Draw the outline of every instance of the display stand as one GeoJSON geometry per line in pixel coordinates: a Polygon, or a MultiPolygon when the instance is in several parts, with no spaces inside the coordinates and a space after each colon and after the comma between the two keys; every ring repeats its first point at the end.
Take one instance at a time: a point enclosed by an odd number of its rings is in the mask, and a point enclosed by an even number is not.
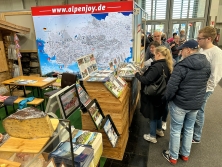
{"type": "MultiPolygon", "coordinates": [[[[97,99],[98,103],[99,103],[104,115],[110,115],[120,135],[117,145],[113,148],[105,133],[101,131],[103,138],[103,147],[104,145],[103,156],[105,157],[113,159],[122,160],[125,150],[128,139],[129,133],[128,128],[129,130],[129,102],[130,88],[126,87],[119,98],[117,98],[105,87],[103,83],[97,82],[91,82],[83,81],[83,85],[89,95],[91,99],[97,99]]],[[[97,131],[96,127],[93,122],[89,114],[87,113],[82,113],[82,129],[87,130],[93,131],[97,131]]]]}

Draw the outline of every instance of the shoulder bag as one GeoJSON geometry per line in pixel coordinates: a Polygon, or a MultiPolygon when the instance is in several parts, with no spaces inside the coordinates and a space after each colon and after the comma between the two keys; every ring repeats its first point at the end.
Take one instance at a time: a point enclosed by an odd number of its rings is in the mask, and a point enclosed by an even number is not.
{"type": "Polygon", "coordinates": [[[157,96],[164,95],[166,88],[166,76],[165,74],[163,65],[162,64],[163,70],[163,72],[159,79],[153,83],[149,85],[147,85],[145,86],[143,91],[144,93],[145,94],[151,96],[157,96]]]}

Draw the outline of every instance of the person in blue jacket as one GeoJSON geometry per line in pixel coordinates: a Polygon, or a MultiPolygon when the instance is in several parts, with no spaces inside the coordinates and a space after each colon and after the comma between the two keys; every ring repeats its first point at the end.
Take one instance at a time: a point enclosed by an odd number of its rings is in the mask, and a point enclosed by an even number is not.
{"type": "Polygon", "coordinates": [[[165,94],[165,100],[169,102],[168,106],[171,118],[170,125],[170,133],[169,150],[163,150],[162,155],[172,164],[176,164],[179,156],[183,161],[188,161],[190,153],[193,135],[194,124],[195,122],[198,109],[200,109],[203,103],[206,90],[207,82],[209,78],[211,73],[211,69],[210,64],[205,55],[198,52],[198,42],[194,40],[189,40],[179,47],[178,48],[180,51],[182,48],[182,52],[183,59],[174,66],[174,69],[168,82],[165,94]],[[181,144],[180,148],[180,140],[181,130],[183,126],[183,134],[181,144]]]}

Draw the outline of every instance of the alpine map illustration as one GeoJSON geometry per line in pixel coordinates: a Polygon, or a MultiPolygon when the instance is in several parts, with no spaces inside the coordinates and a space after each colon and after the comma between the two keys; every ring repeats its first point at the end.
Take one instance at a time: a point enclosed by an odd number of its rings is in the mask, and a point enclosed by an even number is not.
{"type": "Polygon", "coordinates": [[[109,67],[109,63],[116,59],[122,62],[127,62],[132,61],[132,44],[133,46],[132,38],[132,19],[133,15],[132,12],[112,12],[108,13],[85,14],[67,15],[55,15],[33,16],[38,51],[42,76],[52,71],[59,72],[79,72],[78,66],[76,60],[81,57],[89,54],[93,54],[100,69],[105,69],[109,67]]]}

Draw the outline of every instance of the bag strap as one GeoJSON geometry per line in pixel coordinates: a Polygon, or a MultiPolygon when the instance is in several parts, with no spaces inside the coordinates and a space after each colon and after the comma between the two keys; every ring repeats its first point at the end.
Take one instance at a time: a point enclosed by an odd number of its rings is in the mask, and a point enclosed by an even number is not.
{"type": "Polygon", "coordinates": [[[163,69],[163,74],[162,75],[166,78],[168,76],[166,76],[163,64],[161,62],[161,65],[163,69]]]}

